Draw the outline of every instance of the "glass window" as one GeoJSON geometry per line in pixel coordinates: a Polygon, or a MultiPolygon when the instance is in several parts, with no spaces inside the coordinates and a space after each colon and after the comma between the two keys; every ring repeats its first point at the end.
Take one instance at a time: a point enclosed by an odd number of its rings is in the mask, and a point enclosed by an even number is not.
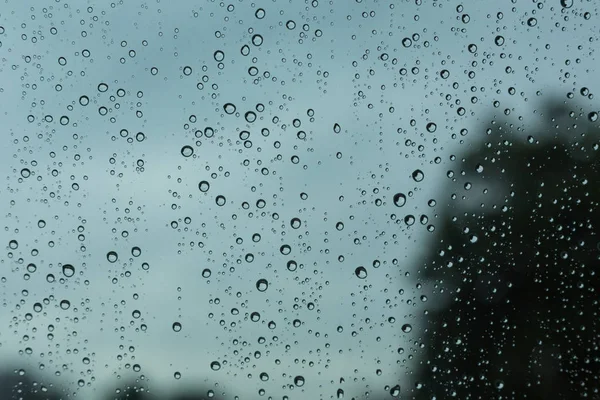
{"type": "Polygon", "coordinates": [[[0,187],[4,251],[0,256],[0,399],[389,399],[513,399],[600,398],[599,302],[599,128],[597,100],[598,4],[582,0],[461,2],[441,0],[377,1],[181,1],[47,2],[6,0],[0,8],[0,110],[3,142],[0,148],[4,185],[0,187]]]}

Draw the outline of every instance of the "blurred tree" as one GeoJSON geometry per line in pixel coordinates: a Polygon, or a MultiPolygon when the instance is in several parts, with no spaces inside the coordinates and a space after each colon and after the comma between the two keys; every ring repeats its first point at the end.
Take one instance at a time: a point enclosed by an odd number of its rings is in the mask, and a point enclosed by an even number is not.
{"type": "Polygon", "coordinates": [[[18,368],[12,369],[3,369],[0,373],[0,399],[13,400],[58,400],[62,398],[57,394],[56,390],[46,383],[42,382],[25,369],[18,368]]]}
{"type": "Polygon", "coordinates": [[[489,135],[485,143],[457,160],[460,164],[452,175],[451,190],[442,193],[450,202],[447,213],[437,225],[436,244],[420,274],[439,293],[445,291],[449,302],[426,314],[424,340],[427,352],[414,394],[420,399],[573,399],[585,398],[600,399],[599,275],[600,257],[600,185],[598,141],[600,130],[592,115],[580,107],[572,107],[557,100],[542,105],[542,123],[532,128],[493,118],[491,124],[477,131],[489,135]]]}

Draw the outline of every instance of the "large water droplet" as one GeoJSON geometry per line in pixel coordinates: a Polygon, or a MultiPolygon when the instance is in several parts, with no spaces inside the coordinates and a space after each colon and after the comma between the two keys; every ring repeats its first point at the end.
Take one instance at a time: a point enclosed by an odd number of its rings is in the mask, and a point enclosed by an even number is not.
{"type": "Polygon", "coordinates": [[[115,263],[118,259],[118,255],[115,251],[111,251],[107,253],[107,260],[111,263],[115,263]]]}
{"type": "Polygon", "coordinates": [[[421,182],[424,178],[424,174],[420,169],[416,169],[412,174],[412,177],[415,182],[421,182]]]}
{"type": "Polygon", "coordinates": [[[363,266],[360,266],[355,269],[355,275],[360,279],[364,279],[368,276],[367,271],[363,266]]]}
{"type": "Polygon", "coordinates": [[[70,264],[66,264],[62,266],[62,270],[63,274],[67,277],[71,277],[73,276],[75,272],[75,268],[70,264]]]}
{"type": "Polygon", "coordinates": [[[259,279],[256,283],[256,288],[261,292],[265,292],[268,288],[268,281],[265,279],[259,279]]]}
{"type": "Polygon", "coordinates": [[[403,193],[397,193],[393,196],[393,200],[394,204],[398,207],[401,207],[405,205],[406,203],[406,195],[403,193]]]}

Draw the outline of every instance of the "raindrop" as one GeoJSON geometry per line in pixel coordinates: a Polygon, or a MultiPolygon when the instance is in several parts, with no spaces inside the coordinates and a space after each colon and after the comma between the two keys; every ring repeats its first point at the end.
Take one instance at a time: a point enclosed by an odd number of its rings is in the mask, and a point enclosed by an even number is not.
{"type": "Polygon", "coordinates": [[[399,397],[400,395],[401,389],[399,385],[395,385],[390,391],[390,395],[393,397],[399,397]]]}
{"type": "Polygon", "coordinates": [[[294,384],[299,387],[302,387],[304,385],[305,381],[304,377],[302,376],[296,376],[294,379],[294,384]]]}
{"type": "Polygon", "coordinates": [[[412,44],[412,40],[409,38],[407,37],[402,40],[402,44],[405,48],[409,48],[412,44]]]}
{"type": "Polygon", "coordinates": [[[560,0],[560,3],[563,8],[571,8],[573,6],[574,2],[574,0],[560,0]]]}
{"type": "Polygon", "coordinates": [[[436,131],[437,127],[437,125],[435,123],[431,122],[426,125],[427,132],[434,133],[436,131]]]}
{"type": "Polygon", "coordinates": [[[73,265],[70,264],[66,264],[62,266],[62,270],[63,274],[67,277],[72,277],[75,273],[75,269],[73,265]]]}
{"type": "Polygon", "coordinates": [[[588,118],[590,122],[594,122],[598,121],[598,113],[596,112],[591,112],[588,114],[588,118]]]}
{"type": "Polygon", "coordinates": [[[214,361],[212,362],[211,362],[210,366],[212,370],[216,371],[220,370],[221,366],[221,365],[218,361],[214,361]]]}
{"type": "Polygon", "coordinates": [[[289,245],[285,244],[281,246],[280,249],[281,254],[286,255],[290,254],[291,250],[291,247],[289,245]]]}
{"type": "Polygon", "coordinates": [[[421,182],[424,178],[424,174],[420,169],[416,169],[418,170],[413,171],[412,176],[413,180],[416,182],[421,182]]]}
{"type": "Polygon", "coordinates": [[[362,266],[360,266],[355,269],[355,275],[360,279],[365,279],[367,276],[367,270],[362,266]]]}
{"type": "Polygon", "coordinates": [[[393,200],[394,204],[398,207],[401,207],[405,205],[406,203],[406,195],[403,193],[396,193],[393,198],[393,200]]]}
{"type": "Polygon", "coordinates": [[[200,191],[202,192],[206,192],[209,190],[210,186],[209,182],[202,180],[198,185],[200,191]]]}
{"type": "Polygon", "coordinates": [[[134,257],[139,257],[141,254],[141,249],[138,247],[136,246],[132,248],[131,253],[134,257]]]}
{"type": "Polygon", "coordinates": [[[409,324],[404,324],[401,329],[404,333],[408,333],[412,331],[412,326],[409,324]]]}
{"type": "Polygon", "coordinates": [[[225,113],[230,115],[236,112],[236,107],[234,104],[230,103],[227,103],[223,106],[225,113]]]}
{"type": "Polygon", "coordinates": [[[257,34],[255,34],[252,38],[251,40],[252,42],[255,46],[259,46],[262,45],[263,41],[263,37],[261,35],[257,34]]]}
{"type": "Polygon", "coordinates": [[[221,62],[224,60],[225,56],[224,52],[220,50],[218,50],[214,52],[213,56],[215,61],[220,62],[221,62]]]}
{"type": "Polygon", "coordinates": [[[291,272],[295,271],[297,269],[297,265],[296,261],[292,260],[291,260],[287,262],[287,269],[291,272]]]}
{"type": "Polygon", "coordinates": [[[89,100],[88,96],[84,95],[82,95],[81,97],[80,95],[79,101],[80,105],[85,106],[87,106],[89,104],[89,100]]]}
{"type": "Polygon", "coordinates": [[[265,279],[259,279],[256,283],[256,288],[261,292],[265,292],[268,288],[268,281],[265,279]]]}
{"type": "Polygon", "coordinates": [[[263,19],[265,17],[266,13],[264,9],[262,8],[258,8],[255,13],[255,17],[258,19],[263,19]]]}
{"type": "Polygon", "coordinates": [[[182,328],[182,327],[181,323],[177,322],[175,322],[172,324],[172,328],[174,332],[180,332],[182,328]]]}
{"type": "Polygon", "coordinates": [[[291,30],[295,29],[296,25],[296,23],[294,21],[290,20],[288,20],[286,24],[286,27],[290,30],[291,30]]]}
{"type": "Polygon", "coordinates": [[[338,133],[339,134],[341,130],[341,128],[339,124],[337,123],[335,123],[333,128],[334,132],[334,133],[338,133]]]}
{"type": "Polygon", "coordinates": [[[107,260],[111,263],[115,263],[118,259],[118,255],[115,251],[111,251],[107,253],[107,260]]]}
{"type": "Polygon", "coordinates": [[[226,202],[226,198],[222,195],[218,195],[215,200],[216,204],[219,206],[224,206],[226,202]]]}
{"type": "Polygon", "coordinates": [[[211,275],[211,270],[207,268],[206,268],[204,269],[203,269],[202,273],[202,277],[205,278],[209,278],[211,275]]]}
{"type": "Polygon", "coordinates": [[[100,83],[97,88],[99,92],[106,92],[108,89],[108,85],[105,83],[100,83]]]}
{"type": "Polygon", "coordinates": [[[67,300],[62,300],[60,303],[60,308],[64,310],[66,310],[70,308],[70,302],[67,300]]]}
{"type": "Polygon", "coordinates": [[[185,158],[189,157],[193,155],[194,151],[192,147],[188,145],[186,145],[181,148],[181,153],[185,158]]]}
{"type": "Polygon", "coordinates": [[[494,40],[496,45],[498,46],[502,46],[504,44],[505,40],[503,36],[499,35],[497,36],[496,36],[494,40]]]}
{"type": "Polygon", "coordinates": [[[292,218],[292,221],[291,219],[290,224],[293,229],[297,229],[301,227],[301,220],[298,218],[292,218]]]}

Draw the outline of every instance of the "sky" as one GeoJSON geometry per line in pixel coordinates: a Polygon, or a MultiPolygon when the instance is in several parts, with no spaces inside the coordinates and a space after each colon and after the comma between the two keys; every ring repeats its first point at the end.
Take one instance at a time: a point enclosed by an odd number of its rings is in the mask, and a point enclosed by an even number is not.
{"type": "Polygon", "coordinates": [[[48,382],[61,382],[80,397],[95,399],[119,377],[144,379],[153,392],[204,382],[232,395],[255,397],[261,387],[274,398],[334,398],[338,387],[351,394],[388,392],[387,386],[409,385],[411,373],[418,370],[419,316],[436,301],[422,302],[432,287],[417,288],[419,262],[434,239],[427,226],[435,226],[450,200],[444,189],[452,157],[486,140],[481,124],[498,102],[497,112],[534,125],[534,111],[544,97],[593,87],[597,9],[592,2],[577,2],[565,9],[560,2],[484,1],[470,4],[453,1],[353,2],[133,2],[99,3],[6,1],[0,8],[0,106],[4,131],[0,153],[6,184],[0,191],[4,219],[0,318],[6,329],[0,332],[1,358],[43,369],[48,382]],[[408,196],[403,208],[393,205],[396,192],[408,196]],[[66,263],[75,267],[75,275],[68,277],[62,272],[66,263]],[[256,287],[260,278],[269,281],[265,292],[256,287]],[[305,378],[304,385],[291,388],[297,375],[305,378]],[[365,266],[367,278],[357,277],[357,267],[365,266]],[[199,190],[200,181],[210,182],[208,192],[199,190]],[[415,217],[414,226],[403,222],[407,214],[415,217]],[[109,261],[108,252],[118,253],[117,262],[109,261]],[[260,372],[268,372],[269,381],[260,381],[260,372]],[[251,313],[260,313],[260,321],[252,322],[251,313]],[[290,259],[299,267],[287,270],[290,259]]]}

